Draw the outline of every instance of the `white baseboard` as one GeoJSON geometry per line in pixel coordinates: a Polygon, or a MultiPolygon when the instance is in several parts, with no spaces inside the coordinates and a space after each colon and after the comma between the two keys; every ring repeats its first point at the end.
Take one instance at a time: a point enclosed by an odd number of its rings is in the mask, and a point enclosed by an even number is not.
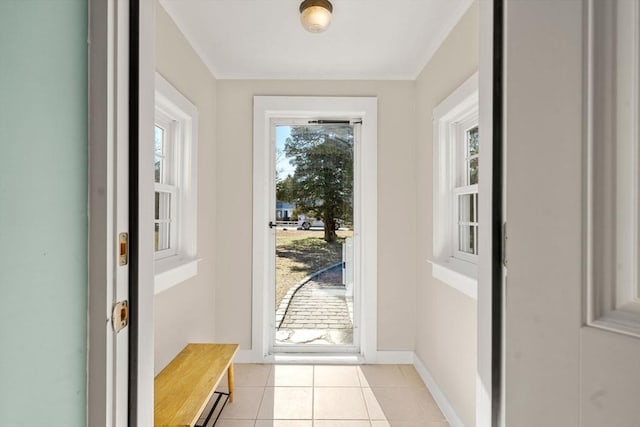
{"type": "Polygon", "coordinates": [[[264,357],[252,350],[239,349],[234,358],[234,363],[265,363],[264,357]]]}
{"type": "Polygon", "coordinates": [[[378,351],[370,357],[363,358],[357,354],[349,355],[336,355],[319,353],[299,354],[292,354],[284,356],[264,356],[259,353],[252,350],[246,350],[240,349],[237,353],[234,359],[234,363],[285,363],[289,364],[298,363],[319,363],[342,364],[414,364],[414,351],[378,351]]]}
{"type": "Polygon", "coordinates": [[[414,358],[414,351],[377,351],[372,360],[365,361],[365,363],[380,364],[413,364],[414,358]]]}
{"type": "Polygon", "coordinates": [[[414,352],[413,357],[413,365],[420,376],[431,393],[438,406],[448,421],[451,427],[466,427],[447,398],[437,384],[432,376],[418,356],[414,352]]]}

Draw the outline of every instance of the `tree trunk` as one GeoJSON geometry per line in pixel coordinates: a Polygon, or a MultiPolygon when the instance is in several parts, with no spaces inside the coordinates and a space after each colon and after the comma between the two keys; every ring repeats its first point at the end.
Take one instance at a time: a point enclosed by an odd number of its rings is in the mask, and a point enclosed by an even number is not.
{"type": "Polygon", "coordinates": [[[335,242],[337,239],[337,235],[335,231],[335,220],[331,219],[331,220],[324,219],[324,240],[329,243],[335,242]]]}

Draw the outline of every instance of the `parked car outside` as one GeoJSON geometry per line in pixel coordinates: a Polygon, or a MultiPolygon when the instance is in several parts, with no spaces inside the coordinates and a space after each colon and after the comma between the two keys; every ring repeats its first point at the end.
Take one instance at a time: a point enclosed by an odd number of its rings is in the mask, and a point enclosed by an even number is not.
{"type": "MultiPolygon", "coordinates": [[[[324,229],[324,223],[321,219],[315,218],[310,218],[303,215],[298,216],[298,229],[308,230],[312,228],[320,228],[324,229]]],[[[338,218],[335,221],[335,229],[338,230],[341,226],[341,222],[338,218]]]]}

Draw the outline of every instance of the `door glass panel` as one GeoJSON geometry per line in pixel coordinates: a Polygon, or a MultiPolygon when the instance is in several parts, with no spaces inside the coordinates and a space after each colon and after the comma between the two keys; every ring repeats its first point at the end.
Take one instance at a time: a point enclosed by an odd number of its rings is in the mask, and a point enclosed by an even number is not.
{"type": "Polygon", "coordinates": [[[353,155],[354,137],[353,126],[348,124],[329,125],[276,126],[276,205],[275,274],[276,346],[312,346],[353,345],[353,300],[354,296],[353,253],[353,155]]]}

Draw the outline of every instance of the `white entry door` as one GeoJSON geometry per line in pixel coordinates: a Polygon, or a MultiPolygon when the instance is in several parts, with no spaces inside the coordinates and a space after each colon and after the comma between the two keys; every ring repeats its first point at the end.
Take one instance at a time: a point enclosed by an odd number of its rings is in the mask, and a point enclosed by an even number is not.
{"type": "MultiPolygon", "coordinates": [[[[353,159],[353,193],[358,196],[353,205],[354,217],[351,224],[344,223],[340,228],[353,228],[354,280],[360,279],[361,286],[354,285],[354,299],[357,305],[353,306],[354,324],[358,330],[354,332],[356,345],[342,346],[333,346],[333,351],[358,351],[366,361],[376,361],[377,355],[377,99],[369,97],[342,98],[338,97],[299,97],[255,96],[254,101],[253,227],[252,345],[252,359],[256,361],[267,360],[282,349],[275,345],[276,328],[275,291],[273,283],[275,274],[274,250],[278,211],[276,207],[275,174],[275,127],[280,119],[295,125],[297,120],[305,120],[307,125],[313,125],[312,120],[333,120],[346,121],[352,128],[354,140],[361,142],[354,144],[353,159]],[[362,124],[351,123],[351,119],[358,119],[362,124]]],[[[294,213],[281,206],[280,216],[290,216],[294,213]]],[[[319,224],[310,223],[308,229],[319,230],[319,224]]],[[[313,346],[307,346],[297,351],[311,352],[313,346]]],[[[306,225],[300,224],[301,231],[305,231],[306,225]]],[[[328,220],[342,219],[330,216],[328,220]]],[[[306,216],[312,212],[300,212],[306,216]]],[[[283,350],[291,350],[291,345],[283,350]]],[[[295,227],[297,232],[298,224],[296,220],[295,227]]]]}
{"type": "Polygon", "coordinates": [[[638,139],[640,100],[640,4],[635,0],[584,0],[538,1],[505,0],[505,123],[508,242],[508,275],[505,293],[505,407],[503,424],[509,426],[591,426],[626,427],[640,425],[640,393],[639,226],[640,143],[638,139]]]}
{"type": "Polygon", "coordinates": [[[271,119],[271,208],[273,215],[270,225],[271,249],[268,255],[270,264],[273,268],[269,283],[270,300],[276,304],[271,310],[271,345],[273,353],[292,352],[358,352],[360,327],[360,278],[359,267],[362,261],[357,250],[361,245],[360,220],[361,216],[360,177],[354,172],[360,168],[360,160],[356,154],[361,151],[361,118],[337,119],[333,117],[271,119]]]}

